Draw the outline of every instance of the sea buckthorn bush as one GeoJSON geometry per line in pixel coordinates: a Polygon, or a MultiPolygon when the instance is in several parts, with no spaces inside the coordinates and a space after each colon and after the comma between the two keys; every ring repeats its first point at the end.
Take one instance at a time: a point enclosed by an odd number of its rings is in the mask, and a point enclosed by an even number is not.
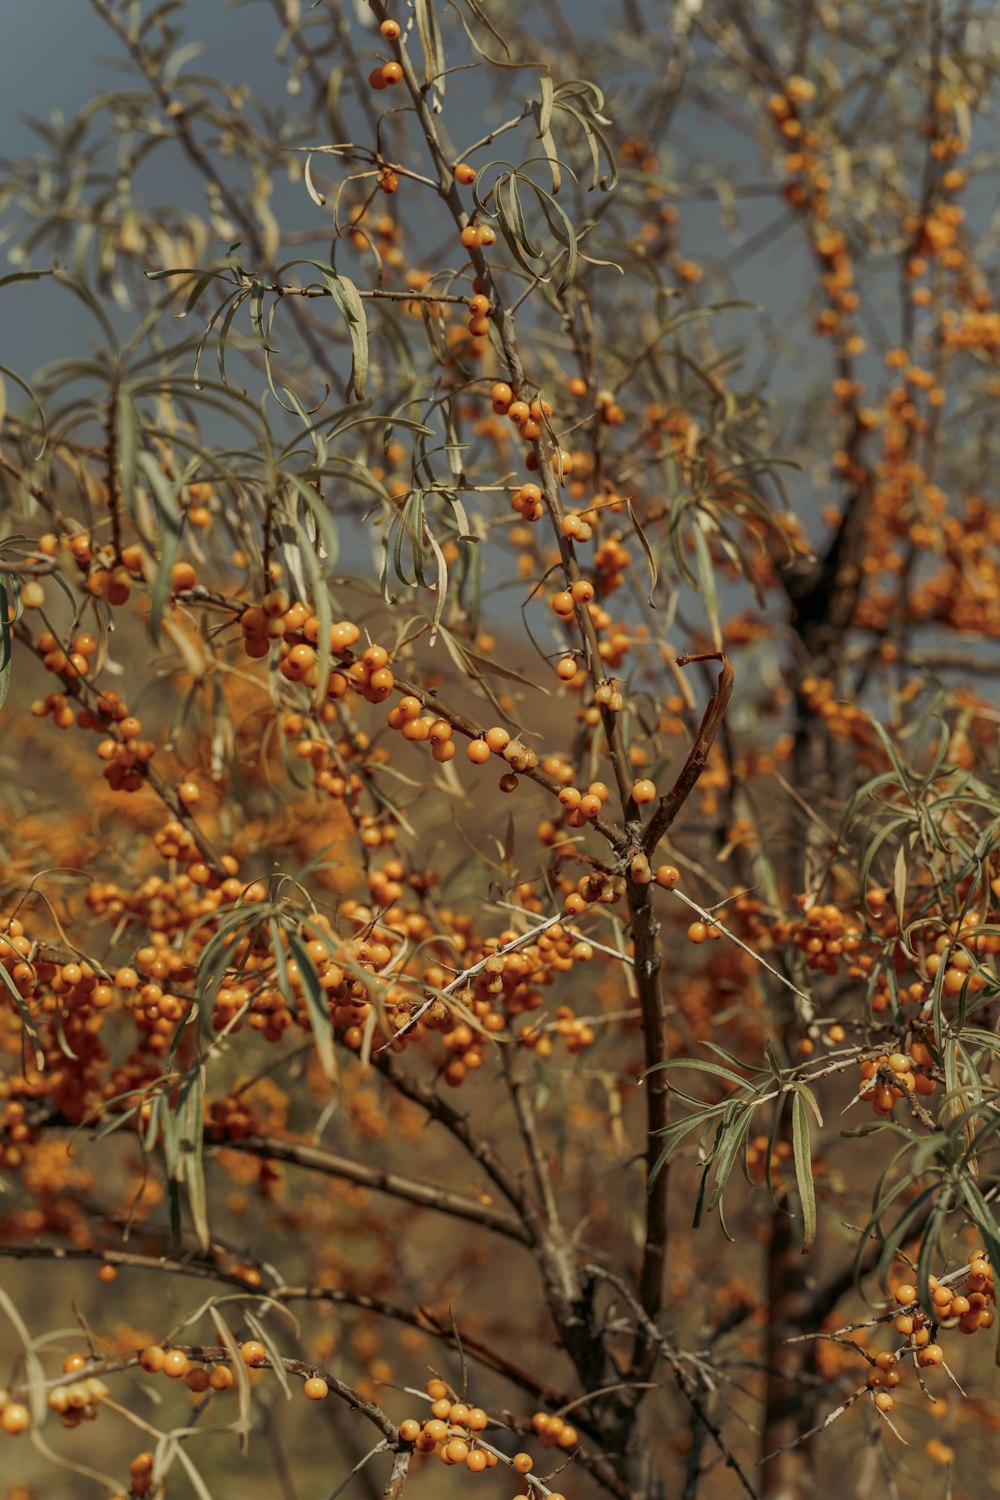
{"type": "Polygon", "coordinates": [[[82,113],[36,125],[33,148],[2,163],[6,303],[66,342],[49,365],[12,347],[0,407],[0,697],[6,732],[0,820],[0,1478],[6,1497],[439,1496],[646,1500],[832,1495],[979,1496],[990,1491],[996,1340],[1000,790],[997,772],[1000,509],[997,505],[996,17],[990,5],[759,6],[736,0],[506,10],[474,0],[285,0],[234,9],[91,0],[94,35],[117,62],[82,113]],[[226,57],[201,49],[226,17],[226,57]],[[233,76],[263,76],[273,42],[273,92],[233,76]]]}

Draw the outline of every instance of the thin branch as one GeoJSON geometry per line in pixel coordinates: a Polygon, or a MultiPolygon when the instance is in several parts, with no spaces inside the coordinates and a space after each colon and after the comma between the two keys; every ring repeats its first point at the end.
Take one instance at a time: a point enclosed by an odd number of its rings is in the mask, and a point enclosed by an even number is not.
{"type": "Polygon", "coordinates": [[[531,1245],[531,1236],[523,1224],[513,1216],[432,1183],[427,1183],[377,1167],[372,1167],[329,1151],[268,1136],[254,1134],[236,1139],[217,1142],[220,1149],[246,1152],[265,1159],[281,1161],[323,1174],[344,1179],[423,1207],[474,1223],[525,1245],[531,1245]]]}

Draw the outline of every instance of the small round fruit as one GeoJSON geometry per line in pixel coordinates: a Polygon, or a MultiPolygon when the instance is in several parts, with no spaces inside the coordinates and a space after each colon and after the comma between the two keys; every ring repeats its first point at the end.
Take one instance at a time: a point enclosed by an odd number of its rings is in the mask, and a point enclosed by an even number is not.
{"type": "Polygon", "coordinates": [[[681,875],[675,866],[665,864],[657,867],[655,874],[656,881],[663,889],[673,889],[678,883],[681,875]]]}
{"type": "Polygon", "coordinates": [[[401,33],[401,27],[397,21],[390,19],[386,19],[381,24],[379,29],[381,35],[385,40],[392,41],[398,39],[401,33]]]}
{"type": "Polygon", "coordinates": [[[8,1404],[0,1415],[0,1429],[8,1435],[13,1436],[19,1435],[28,1429],[30,1422],[30,1414],[28,1408],[21,1404],[15,1402],[8,1404]]]}
{"type": "Polygon", "coordinates": [[[328,1383],[322,1377],[314,1376],[306,1380],[303,1387],[303,1392],[307,1399],[314,1401],[319,1401],[325,1399],[329,1393],[328,1383]]]}
{"type": "Polygon", "coordinates": [[[170,1379],[184,1379],[190,1367],[190,1362],[187,1355],[182,1350],[172,1349],[165,1353],[163,1372],[170,1379]]]}
{"type": "Polygon", "coordinates": [[[655,785],[652,781],[645,779],[634,782],[632,789],[632,796],[635,802],[640,805],[651,803],[656,797],[657,793],[655,785]]]}
{"type": "Polygon", "coordinates": [[[490,759],[491,752],[489,744],[483,739],[474,739],[469,742],[466,748],[466,757],[474,764],[483,764],[490,759]]]}
{"type": "Polygon", "coordinates": [[[401,65],[396,61],[385,63],[381,69],[384,82],[386,86],[391,86],[400,82],[403,76],[403,70],[401,65]]]}

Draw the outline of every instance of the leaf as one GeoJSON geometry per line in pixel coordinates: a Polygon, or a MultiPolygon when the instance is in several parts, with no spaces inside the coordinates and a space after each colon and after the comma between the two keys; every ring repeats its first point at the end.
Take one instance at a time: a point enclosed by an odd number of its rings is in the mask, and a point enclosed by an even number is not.
{"type": "Polygon", "coordinates": [[[792,1140],[795,1169],[803,1222],[802,1254],[807,1254],[815,1240],[816,1224],[815,1186],[812,1172],[808,1109],[801,1091],[796,1089],[792,1101],[792,1140]]]}
{"type": "Polygon", "coordinates": [[[558,193],[561,183],[561,170],[551,125],[554,102],[554,88],[550,74],[546,72],[540,76],[539,82],[541,94],[540,102],[531,105],[537,127],[537,135],[549,164],[553,194],[558,193]]]}
{"type": "Polygon", "coordinates": [[[292,1400],[292,1392],[283,1357],[280,1350],[260,1320],[247,1309],[246,1316],[247,1323],[254,1335],[264,1346],[269,1362],[287,1400],[292,1400]]]}
{"type": "Polygon", "coordinates": [[[149,622],[150,634],[154,643],[158,642],[163,613],[171,591],[170,574],[180,548],[183,520],[178,501],[180,481],[166,477],[151,452],[141,452],[138,457],[138,463],[148,481],[157,511],[159,548],[156,573],[151,592],[149,622]]]}
{"type": "Polygon", "coordinates": [[[194,1491],[199,1500],[213,1500],[213,1496],[204,1481],[184,1447],[178,1443],[176,1450],[176,1456],[180,1461],[187,1473],[194,1491]]]}
{"type": "Polygon", "coordinates": [[[290,951],[298,965],[303,987],[303,993],[312,1028],[318,1058],[327,1078],[335,1083],[339,1077],[333,1042],[334,1036],[326,994],[320,984],[317,972],[304,941],[298,932],[290,928],[287,932],[290,951]]]}
{"type": "Polygon", "coordinates": [[[179,1126],[180,1168],[186,1185],[193,1226],[200,1249],[204,1254],[210,1249],[210,1234],[207,1216],[207,1198],[203,1160],[205,1079],[203,1066],[196,1064],[182,1087],[178,1106],[179,1126]]]}
{"type": "MultiPolygon", "coordinates": [[[[720,1126],[720,1145],[715,1172],[715,1183],[708,1204],[709,1211],[720,1207],[728,1180],[739,1156],[745,1149],[746,1138],[753,1123],[753,1108],[745,1108],[737,1120],[720,1126]]],[[[720,1223],[727,1238],[733,1240],[720,1216],[720,1223]]]]}
{"type": "MultiPolygon", "coordinates": [[[[45,412],[38,398],[29,384],[13,370],[4,364],[0,364],[0,373],[10,379],[26,393],[33,405],[38,415],[41,432],[40,444],[33,456],[37,461],[43,456],[47,442],[47,430],[45,412]]],[[[0,286],[5,280],[10,278],[0,279],[0,286]]]]}
{"type": "Polygon", "coordinates": [[[905,841],[898,848],[894,864],[893,879],[893,891],[898,920],[901,925],[904,921],[907,881],[907,866],[905,841]]]}
{"type": "Polygon", "coordinates": [[[440,113],[444,96],[446,64],[440,30],[438,24],[435,4],[430,0],[413,0],[415,21],[424,61],[424,81],[431,94],[432,109],[440,113]]]}
{"type": "Polygon", "coordinates": [[[658,1062],[639,1075],[641,1081],[655,1071],[670,1071],[683,1068],[706,1073],[721,1078],[735,1087],[745,1091],[749,1081],[727,1068],[700,1058],[683,1058],[658,1062]]]}
{"type": "Polygon", "coordinates": [[[10,597],[6,584],[0,581],[0,709],[4,706],[9,692],[12,656],[11,619],[10,597]]]}
{"type": "Polygon", "coordinates": [[[699,584],[710,626],[714,650],[720,651],[724,648],[719,613],[717,584],[714,564],[710,552],[704,528],[705,523],[700,517],[692,527],[699,584]]]}
{"type": "Polygon", "coordinates": [[[249,1377],[249,1369],[241,1357],[238,1344],[217,1306],[211,1304],[209,1310],[221,1342],[230,1355],[230,1367],[234,1374],[238,1403],[238,1417],[241,1436],[241,1451],[245,1453],[248,1445],[248,1435],[251,1422],[252,1389],[249,1377]]]}
{"type": "Polygon", "coordinates": [[[647,601],[651,608],[655,608],[654,593],[658,579],[658,567],[656,559],[648,540],[636,516],[632,498],[630,496],[626,502],[627,510],[641,548],[646,559],[649,573],[649,591],[647,597],[647,601]]]}
{"type": "Polygon", "coordinates": [[[45,1055],[41,1045],[39,1036],[26,1003],[17,988],[5,965],[0,961],[0,979],[9,992],[20,1017],[23,1028],[33,1048],[36,1068],[40,1072],[44,1071],[45,1055]]]}
{"type": "Polygon", "coordinates": [[[346,320],[352,348],[351,386],[358,400],[364,400],[369,364],[367,324],[364,304],[353,281],[346,277],[331,272],[323,276],[346,320]]]}

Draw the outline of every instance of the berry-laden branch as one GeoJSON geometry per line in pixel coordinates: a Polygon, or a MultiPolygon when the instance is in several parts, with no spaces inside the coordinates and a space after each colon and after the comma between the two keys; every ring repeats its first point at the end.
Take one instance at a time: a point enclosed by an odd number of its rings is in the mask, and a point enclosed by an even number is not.
{"type": "MultiPolygon", "coordinates": [[[[266,1293],[269,1300],[285,1305],[303,1301],[370,1312],[432,1336],[444,1344],[461,1350],[479,1365],[499,1375],[538,1401],[558,1409],[572,1408],[588,1398],[571,1398],[565,1391],[524,1368],[497,1349],[456,1326],[454,1319],[444,1317],[427,1307],[408,1308],[382,1297],[338,1286],[302,1286],[276,1282],[268,1283],[266,1293]]],[[[189,1277],[228,1285],[250,1297],[259,1296],[265,1277],[261,1272],[244,1269],[228,1269],[221,1263],[210,1264],[194,1259],[177,1259],[168,1254],[154,1255],[105,1247],[87,1248],[15,1243],[0,1245],[0,1258],[18,1261],[89,1262],[115,1273],[121,1270],[189,1277]]],[[[152,1225],[143,1225],[143,1239],[156,1238],[152,1225]]],[[[172,1237],[165,1231],[160,1238],[164,1244],[172,1243],[172,1237]]],[[[586,1431],[588,1424],[581,1418],[581,1425],[586,1431]]]]}
{"type": "MultiPolygon", "coordinates": [[[[584,1385],[594,1386],[607,1384],[608,1358],[601,1333],[578,1311],[585,1299],[565,1227],[556,1219],[538,1220],[537,1211],[531,1210],[550,1311],[584,1385]]],[[[407,50],[397,35],[390,38],[401,75],[411,99],[438,178],[438,191],[460,233],[469,221],[425,91],[415,72],[407,50]]],[[[499,335],[512,389],[519,399],[533,395],[519,349],[512,312],[506,306],[481,249],[475,244],[468,250],[499,335]]],[[[556,456],[549,432],[543,424],[532,444],[545,502],[568,584],[581,580],[571,541],[563,535],[559,520],[561,508],[553,461],[556,456]]],[[[623,809],[628,814],[635,814],[628,763],[621,727],[615,714],[602,705],[604,730],[623,809]]],[[[594,623],[585,604],[576,603],[576,617],[585,645],[588,669],[595,685],[605,677],[594,623]]],[[[380,0],[370,0],[372,11],[382,26],[390,19],[380,0]]],[[[617,829],[609,840],[620,852],[627,841],[617,829]]]]}
{"type": "MultiPolygon", "coordinates": [[[[155,770],[149,762],[135,757],[132,769],[151,789],[170,812],[189,832],[205,863],[214,875],[224,881],[230,873],[182,799],[155,770]]],[[[116,700],[113,706],[100,690],[92,685],[76,670],[65,651],[59,651],[59,655],[66,658],[65,665],[57,673],[64,692],[77,701],[96,724],[100,726],[111,740],[124,745],[128,743],[119,725],[119,711],[125,707],[116,700]]],[[[13,635],[44,664],[48,655],[27,629],[21,620],[13,628],[13,635]]]]}
{"type": "MultiPolygon", "coordinates": [[[[486,743],[484,735],[489,733],[440,698],[436,688],[426,688],[422,684],[400,675],[394,666],[392,670],[393,688],[402,698],[412,698],[436,718],[444,721],[476,747],[486,743]]],[[[244,601],[210,591],[200,584],[177,592],[178,601],[211,605],[222,610],[229,610],[237,619],[254,607],[244,601]]],[[[525,777],[558,798],[564,786],[539,765],[532,763],[534,751],[527,758],[516,762],[516,775],[525,777]]],[[[620,855],[628,848],[628,840],[622,830],[596,811],[588,816],[587,823],[620,855]]],[[[346,672],[362,663],[363,659],[348,647],[337,645],[333,650],[338,666],[346,672]]],[[[496,750],[487,745],[490,754],[483,753],[488,761],[492,754],[509,761],[511,747],[506,742],[509,738],[504,730],[504,745],[496,750]]]]}

